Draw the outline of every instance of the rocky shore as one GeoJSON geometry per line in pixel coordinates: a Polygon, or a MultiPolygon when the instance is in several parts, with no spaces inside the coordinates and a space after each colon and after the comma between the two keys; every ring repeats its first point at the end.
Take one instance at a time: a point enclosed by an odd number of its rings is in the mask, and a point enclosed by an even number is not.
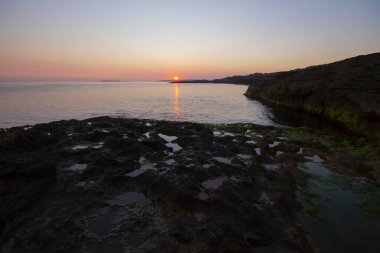
{"type": "Polygon", "coordinates": [[[255,80],[251,78],[248,82],[250,85],[245,95],[265,102],[298,109],[320,116],[324,119],[337,124],[347,130],[353,133],[380,138],[380,53],[371,54],[355,57],[329,64],[307,67],[307,68],[269,74],[264,74],[262,78],[255,80]]]}
{"type": "Polygon", "coordinates": [[[276,105],[291,108],[313,114],[340,127],[345,131],[354,134],[369,136],[374,136],[380,140],[380,53],[376,53],[354,57],[333,63],[314,66],[288,71],[268,73],[256,73],[242,76],[238,75],[212,80],[192,80],[178,81],[185,83],[225,83],[250,85],[245,94],[246,96],[268,104],[272,106],[276,105]]]}
{"type": "MultiPolygon", "coordinates": [[[[311,242],[307,226],[299,221],[298,213],[303,209],[296,197],[296,191],[307,193],[306,174],[297,169],[298,163],[308,161],[325,162],[334,168],[377,184],[380,177],[379,169],[378,150],[370,140],[361,138],[342,145],[339,136],[324,135],[311,130],[267,127],[250,124],[216,125],[100,117],[80,121],[74,120],[5,129],[0,129],[0,216],[1,252],[271,252],[314,252],[316,247],[311,242]],[[365,152],[369,147],[373,152],[365,152]]],[[[369,211],[377,212],[377,194],[375,199],[365,204],[369,211]]]]}

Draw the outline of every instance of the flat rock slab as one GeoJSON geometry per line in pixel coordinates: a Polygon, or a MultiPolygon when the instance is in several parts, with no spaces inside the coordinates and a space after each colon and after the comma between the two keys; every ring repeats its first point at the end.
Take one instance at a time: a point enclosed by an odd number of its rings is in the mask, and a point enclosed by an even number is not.
{"type": "MultiPolygon", "coordinates": [[[[235,125],[223,132],[201,124],[101,117],[79,121],[75,120],[54,122],[27,127],[14,127],[0,132],[0,212],[1,252],[259,252],[267,249],[278,252],[313,252],[304,231],[297,222],[295,193],[297,186],[295,178],[285,170],[289,164],[296,164],[295,158],[289,158],[286,162],[274,161],[276,152],[287,145],[274,145],[276,139],[281,133],[270,127],[259,127],[251,129],[252,125],[235,125]],[[256,134],[246,136],[248,130],[256,134]]],[[[282,150],[281,158],[290,153],[286,150],[282,150]]]]}

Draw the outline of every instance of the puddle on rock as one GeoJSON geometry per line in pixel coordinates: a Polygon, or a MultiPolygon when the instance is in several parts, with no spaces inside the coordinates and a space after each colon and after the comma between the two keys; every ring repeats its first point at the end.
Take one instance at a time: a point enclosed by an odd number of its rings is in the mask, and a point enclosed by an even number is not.
{"type": "Polygon", "coordinates": [[[251,159],[251,155],[237,154],[238,157],[244,160],[251,159]]]}
{"type": "Polygon", "coordinates": [[[220,136],[223,134],[219,131],[213,131],[213,135],[216,136],[220,136]]]}
{"type": "Polygon", "coordinates": [[[138,162],[141,164],[139,165],[141,165],[145,163],[146,159],[142,156],[141,155],[138,162]]]}
{"type": "Polygon", "coordinates": [[[275,141],[273,143],[268,145],[270,148],[273,148],[279,145],[281,142],[275,141]]]}
{"type": "Polygon", "coordinates": [[[98,149],[102,147],[104,143],[105,142],[100,142],[92,146],[94,149],[98,149]]]}
{"type": "Polygon", "coordinates": [[[143,170],[137,169],[129,173],[127,173],[124,175],[131,177],[136,177],[146,172],[148,170],[143,170]]]}
{"type": "Polygon", "coordinates": [[[313,155],[315,156],[310,157],[312,156],[304,156],[304,158],[313,161],[311,162],[320,163],[324,161],[324,160],[319,157],[318,155],[313,155]]]}
{"type": "MultiPolygon", "coordinates": [[[[157,164],[155,163],[146,163],[144,164],[143,164],[137,169],[131,172],[125,174],[125,176],[134,177],[136,177],[148,171],[148,170],[152,170],[156,169],[155,165],[157,164]]],[[[141,158],[140,159],[141,161],[141,158]]]]}
{"type": "Polygon", "coordinates": [[[264,169],[265,169],[269,171],[279,171],[279,167],[280,169],[279,165],[275,164],[265,164],[263,165],[264,169]]]}
{"type": "Polygon", "coordinates": [[[175,136],[170,136],[162,134],[158,134],[158,136],[165,140],[165,141],[170,143],[171,142],[177,139],[177,137],[175,136]]]}
{"type": "Polygon", "coordinates": [[[211,166],[211,164],[204,164],[201,166],[205,169],[209,169],[211,166]]]}
{"type": "Polygon", "coordinates": [[[276,156],[278,156],[283,154],[285,153],[281,151],[277,151],[275,155],[276,156]]]}
{"type": "Polygon", "coordinates": [[[90,180],[92,181],[84,181],[80,182],[75,185],[76,187],[81,188],[81,187],[85,188],[89,187],[94,186],[97,184],[96,181],[90,180]]]}
{"type": "Polygon", "coordinates": [[[260,148],[256,148],[254,149],[257,155],[260,156],[261,156],[261,149],[260,148]]]}
{"type": "Polygon", "coordinates": [[[169,166],[173,165],[176,161],[174,159],[170,159],[166,161],[165,160],[165,164],[169,165],[169,166]]]}
{"type": "Polygon", "coordinates": [[[89,148],[89,146],[87,145],[78,144],[80,145],[76,145],[72,147],[72,150],[81,150],[89,148]]]}
{"type": "Polygon", "coordinates": [[[333,172],[318,162],[307,162],[299,166],[300,169],[312,174],[316,176],[328,177],[328,176],[332,175],[333,172]]]}
{"type": "Polygon", "coordinates": [[[73,164],[73,165],[64,169],[64,170],[71,171],[79,173],[81,173],[86,170],[87,166],[87,164],[82,164],[76,163],[78,164],[73,164]]]}
{"type": "MultiPolygon", "coordinates": [[[[379,235],[380,227],[380,220],[379,216],[368,215],[360,205],[366,202],[362,201],[368,201],[368,196],[372,196],[375,194],[380,194],[380,188],[363,181],[359,181],[348,176],[339,174],[328,169],[322,164],[318,162],[308,162],[299,164],[298,168],[312,175],[308,180],[308,190],[314,197],[306,202],[303,198],[302,194],[298,191],[297,198],[303,207],[303,211],[299,215],[302,222],[308,226],[313,244],[316,248],[322,252],[352,253],[357,252],[378,252],[380,245],[379,235]]],[[[379,207],[380,203],[371,203],[379,207]]]]}
{"type": "Polygon", "coordinates": [[[217,179],[213,179],[207,180],[202,182],[202,186],[206,189],[211,190],[215,190],[219,188],[221,186],[225,180],[225,178],[215,178],[217,179]]]}
{"type": "Polygon", "coordinates": [[[228,164],[232,164],[232,163],[231,159],[230,159],[223,157],[212,157],[212,159],[213,159],[220,163],[228,164]]]}
{"type": "Polygon", "coordinates": [[[213,131],[213,135],[216,137],[222,137],[227,136],[234,137],[235,135],[235,134],[228,132],[213,131]]]}
{"type": "Polygon", "coordinates": [[[131,204],[136,204],[140,206],[146,206],[151,204],[151,203],[150,199],[146,198],[146,197],[143,193],[135,192],[126,192],[115,197],[114,199],[110,200],[110,204],[113,205],[123,206],[131,204]]]}
{"type": "Polygon", "coordinates": [[[230,180],[236,183],[239,183],[244,181],[244,178],[242,176],[238,175],[233,175],[235,176],[232,176],[231,175],[230,180]]]}
{"type": "Polygon", "coordinates": [[[173,152],[176,152],[182,149],[183,148],[179,145],[178,144],[169,142],[169,143],[166,144],[167,147],[172,148],[173,152]]]}

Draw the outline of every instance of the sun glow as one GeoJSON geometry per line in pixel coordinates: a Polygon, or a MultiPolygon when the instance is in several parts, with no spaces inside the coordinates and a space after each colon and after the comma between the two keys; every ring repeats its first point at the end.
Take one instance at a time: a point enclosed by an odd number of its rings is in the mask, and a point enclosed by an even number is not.
{"type": "Polygon", "coordinates": [[[174,81],[178,81],[179,79],[179,77],[177,76],[175,76],[173,77],[174,81]]]}

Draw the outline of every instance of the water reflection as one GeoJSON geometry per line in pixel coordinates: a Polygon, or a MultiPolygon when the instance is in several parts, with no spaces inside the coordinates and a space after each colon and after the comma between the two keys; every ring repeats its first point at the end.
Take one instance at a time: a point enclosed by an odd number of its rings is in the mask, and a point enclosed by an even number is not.
{"type": "Polygon", "coordinates": [[[174,104],[174,109],[173,107],[174,111],[173,109],[175,115],[180,115],[179,104],[179,89],[178,84],[175,84],[175,89],[174,104]]]}
{"type": "Polygon", "coordinates": [[[268,108],[257,101],[248,99],[243,95],[247,88],[247,86],[227,84],[211,84],[207,83],[201,84],[175,84],[163,82],[123,82],[115,83],[93,82],[62,82],[58,83],[0,83],[0,128],[21,125],[48,122],[55,120],[70,119],[81,119],[105,115],[117,117],[158,119],[163,120],[193,121],[203,123],[227,123],[250,122],[265,125],[274,125],[273,121],[269,118],[271,113],[268,108]]]}

